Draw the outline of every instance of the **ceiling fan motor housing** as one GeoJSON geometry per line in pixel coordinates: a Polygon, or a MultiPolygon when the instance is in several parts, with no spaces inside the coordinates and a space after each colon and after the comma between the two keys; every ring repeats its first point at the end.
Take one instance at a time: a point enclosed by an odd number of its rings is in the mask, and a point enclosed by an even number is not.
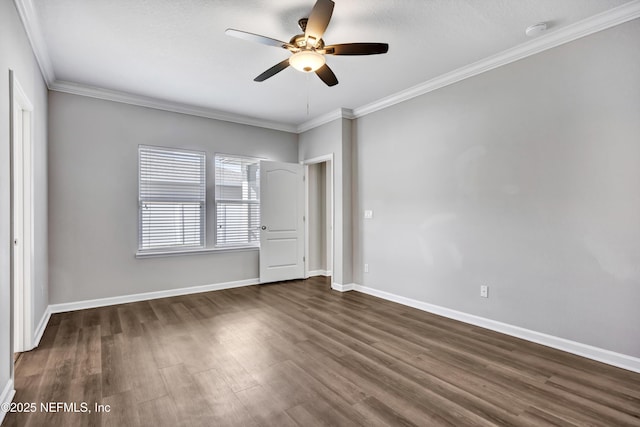
{"type": "Polygon", "coordinates": [[[319,50],[324,48],[325,44],[323,39],[321,39],[317,42],[315,46],[307,46],[307,39],[305,34],[300,34],[292,37],[289,43],[301,49],[314,49],[319,50]]]}

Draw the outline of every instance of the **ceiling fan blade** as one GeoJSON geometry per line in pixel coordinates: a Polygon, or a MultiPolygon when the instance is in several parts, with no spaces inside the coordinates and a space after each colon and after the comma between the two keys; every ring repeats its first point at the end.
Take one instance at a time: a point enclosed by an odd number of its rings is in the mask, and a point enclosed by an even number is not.
{"type": "Polygon", "coordinates": [[[281,71],[285,69],[289,66],[289,58],[281,62],[270,68],[255,78],[254,81],[259,82],[265,81],[267,79],[273,76],[281,71]]]}
{"type": "Polygon", "coordinates": [[[321,39],[330,21],[335,3],[331,0],[317,0],[309,16],[306,26],[305,35],[307,39],[312,38],[315,40],[314,45],[321,39]]]}
{"type": "Polygon", "coordinates": [[[226,35],[231,36],[245,40],[254,42],[269,46],[280,47],[285,49],[294,48],[294,46],[289,43],[253,33],[243,31],[234,29],[227,29],[225,32],[226,35]]]}
{"type": "Polygon", "coordinates": [[[330,87],[338,84],[338,79],[330,68],[325,64],[315,72],[321,80],[330,87]]]}
{"type": "Polygon", "coordinates": [[[364,55],[383,54],[388,52],[389,47],[387,43],[348,43],[346,44],[341,44],[326,46],[324,49],[326,54],[333,55],[364,55]]]}

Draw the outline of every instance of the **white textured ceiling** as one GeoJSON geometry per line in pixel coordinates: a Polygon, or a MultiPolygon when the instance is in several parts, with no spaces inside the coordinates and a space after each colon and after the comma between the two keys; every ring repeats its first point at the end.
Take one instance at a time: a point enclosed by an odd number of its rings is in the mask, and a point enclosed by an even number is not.
{"type": "Polygon", "coordinates": [[[253,82],[253,78],[290,55],[287,51],[225,36],[224,30],[231,27],[286,41],[299,32],[297,20],[308,15],[315,0],[33,0],[39,27],[57,80],[102,88],[282,123],[297,125],[338,108],[354,109],[525,42],[524,28],[541,21],[549,22],[553,31],[627,2],[619,0],[336,0],[333,17],[323,39],[329,44],[352,42],[386,42],[390,44],[389,54],[361,57],[328,57],[327,62],[341,82],[335,87],[327,87],[314,75],[307,75],[289,68],[262,83],[253,82]]]}

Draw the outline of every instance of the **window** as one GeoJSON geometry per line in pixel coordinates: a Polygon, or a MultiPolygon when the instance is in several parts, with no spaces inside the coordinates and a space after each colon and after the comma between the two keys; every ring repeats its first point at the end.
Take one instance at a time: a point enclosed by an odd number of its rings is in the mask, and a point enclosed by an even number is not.
{"type": "Polygon", "coordinates": [[[215,154],[215,194],[216,216],[216,246],[220,247],[233,246],[258,246],[260,237],[259,232],[260,211],[259,170],[259,160],[252,158],[215,154]]]}
{"type": "Polygon", "coordinates": [[[139,251],[194,249],[205,247],[205,153],[178,149],[144,146],[139,146],[139,251]]]}

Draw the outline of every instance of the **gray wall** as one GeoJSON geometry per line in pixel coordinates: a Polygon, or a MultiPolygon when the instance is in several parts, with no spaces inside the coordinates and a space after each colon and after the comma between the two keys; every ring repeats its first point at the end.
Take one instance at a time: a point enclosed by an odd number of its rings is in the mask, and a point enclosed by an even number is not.
{"type": "Polygon", "coordinates": [[[51,303],[60,303],[251,279],[259,277],[257,251],[229,252],[136,259],[138,206],[137,197],[137,147],[143,144],[202,150],[207,152],[207,246],[213,246],[213,156],[215,152],[254,156],[277,161],[297,162],[297,135],[73,95],[50,92],[49,173],[50,285],[51,303]]]}
{"type": "Polygon", "coordinates": [[[373,288],[640,358],[640,130],[640,20],[635,20],[358,119],[354,126],[356,185],[355,282],[373,288]],[[481,284],[490,285],[489,299],[478,297],[481,284]],[[363,209],[374,209],[373,220],[361,219],[363,209]],[[370,273],[363,273],[364,262],[370,263],[370,273]]]}
{"type": "Polygon", "coordinates": [[[34,195],[34,251],[35,261],[33,326],[36,327],[42,318],[48,304],[47,267],[47,90],[18,15],[12,1],[0,1],[0,8],[0,393],[11,376],[12,357],[10,347],[10,205],[10,173],[9,70],[12,69],[34,107],[33,141],[34,195]]]}

